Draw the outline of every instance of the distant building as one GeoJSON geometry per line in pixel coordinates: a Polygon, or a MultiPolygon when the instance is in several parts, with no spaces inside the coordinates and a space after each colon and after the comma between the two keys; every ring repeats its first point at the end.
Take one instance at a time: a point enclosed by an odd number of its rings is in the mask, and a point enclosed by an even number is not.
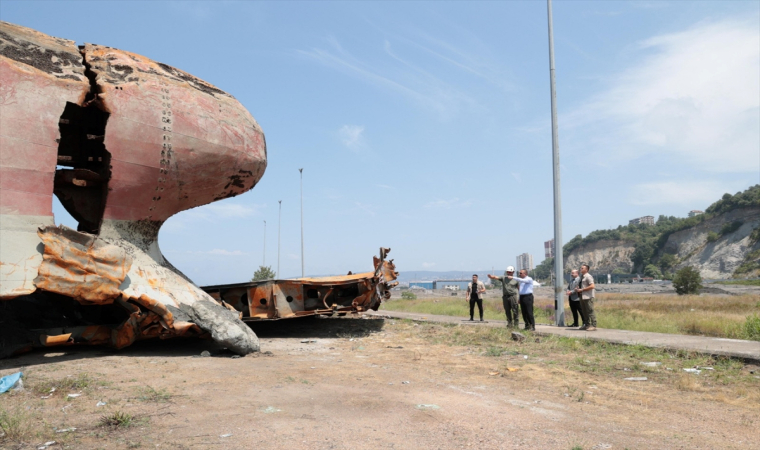
{"type": "Polygon", "coordinates": [[[434,286],[435,282],[431,281],[413,281],[409,283],[409,287],[412,288],[416,287],[419,288],[430,290],[434,289],[434,286]]]}
{"type": "Polygon", "coordinates": [[[645,216],[638,218],[630,220],[629,221],[629,225],[635,225],[640,224],[653,225],[655,224],[654,217],[652,216],[645,216]]]}
{"type": "Polygon", "coordinates": [[[704,211],[696,210],[692,210],[688,213],[688,217],[694,217],[699,215],[704,214],[704,211]]]}
{"type": "Polygon", "coordinates": [[[532,254],[524,253],[516,257],[516,268],[518,271],[524,269],[530,271],[534,269],[532,254]]]}
{"type": "Polygon", "coordinates": [[[544,242],[545,256],[545,258],[553,258],[554,256],[554,239],[547,241],[544,242]]]}

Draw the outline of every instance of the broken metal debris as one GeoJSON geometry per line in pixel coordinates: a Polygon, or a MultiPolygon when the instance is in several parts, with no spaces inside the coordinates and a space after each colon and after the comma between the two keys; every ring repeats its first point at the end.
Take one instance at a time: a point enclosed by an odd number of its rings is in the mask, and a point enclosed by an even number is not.
{"type": "Polygon", "coordinates": [[[244,322],[284,319],[309,316],[343,316],[378,309],[382,301],[390,298],[390,290],[398,284],[395,280],[399,277],[392,260],[385,260],[390,248],[380,248],[380,257],[373,257],[374,271],[343,276],[260,281],[226,285],[206,286],[201,288],[221,304],[227,305],[240,313],[244,322]]]}
{"type": "Polygon", "coordinates": [[[243,354],[259,350],[258,337],[239,318],[239,314],[218,304],[167,261],[158,248],[158,231],[166,219],[178,212],[250,191],[260,179],[266,167],[266,148],[263,132],[249,112],[233,96],[183,71],[130,52],[92,44],[78,46],[73,41],[52,37],[28,28],[0,21],[0,357],[39,346],[95,344],[121,348],[141,339],[207,335],[236,353],[243,354]],[[52,208],[54,194],[78,223],[77,231],[55,226],[52,208]]]}

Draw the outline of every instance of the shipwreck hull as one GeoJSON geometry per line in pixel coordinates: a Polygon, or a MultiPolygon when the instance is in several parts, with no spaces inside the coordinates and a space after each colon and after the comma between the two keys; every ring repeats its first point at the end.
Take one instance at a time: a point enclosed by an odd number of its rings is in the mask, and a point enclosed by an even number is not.
{"type": "MultiPolygon", "coordinates": [[[[162,255],[157,242],[158,231],[167,218],[181,211],[237,195],[253,188],[266,169],[266,148],[263,132],[248,111],[229,94],[185,72],[129,52],[91,44],[79,47],[72,41],[51,37],[27,28],[0,21],[0,301],[3,326],[34,305],[41,307],[67,298],[85,307],[110,305],[110,320],[125,319],[116,323],[92,324],[95,314],[87,312],[87,319],[62,321],[59,335],[39,334],[28,345],[75,343],[105,343],[119,348],[140,338],[207,334],[240,354],[258,350],[258,339],[249,328],[176,269],[162,255]],[[54,227],[53,194],[79,223],[77,231],[54,227]],[[108,291],[95,287],[91,278],[120,262],[124,276],[114,278],[108,291]],[[106,326],[104,330],[69,333],[66,327],[106,326]],[[106,264],[92,252],[104,247],[114,260],[106,264]],[[61,282],[51,283],[50,273],[59,273],[61,282]],[[57,257],[51,257],[55,246],[60,250],[57,257]]],[[[18,339],[5,339],[18,348],[18,339]]]]}

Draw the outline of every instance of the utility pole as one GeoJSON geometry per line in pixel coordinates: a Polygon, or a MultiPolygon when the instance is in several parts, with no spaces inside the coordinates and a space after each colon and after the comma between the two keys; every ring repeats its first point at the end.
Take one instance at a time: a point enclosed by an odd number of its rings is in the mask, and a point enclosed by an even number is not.
{"type": "Polygon", "coordinates": [[[263,262],[262,266],[265,266],[266,256],[266,220],[264,220],[264,236],[263,255],[263,262]]]}
{"type": "Polygon", "coordinates": [[[555,77],[554,47],[553,38],[552,5],[551,0],[547,0],[548,27],[549,45],[550,73],[551,109],[552,121],[553,175],[554,201],[554,276],[555,308],[555,325],[565,327],[563,272],[562,233],[560,177],[560,168],[558,134],[556,102],[555,77]]]}
{"type": "Polygon", "coordinates": [[[281,237],[281,207],[282,199],[277,202],[279,203],[278,226],[278,249],[277,268],[276,278],[281,278],[280,271],[280,259],[281,237]]]}
{"type": "Polygon", "coordinates": [[[302,179],[303,168],[299,168],[300,178],[301,207],[301,258],[302,274],[302,278],[305,277],[304,270],[304,237],[303,214],[303,177],[302,179]]]}

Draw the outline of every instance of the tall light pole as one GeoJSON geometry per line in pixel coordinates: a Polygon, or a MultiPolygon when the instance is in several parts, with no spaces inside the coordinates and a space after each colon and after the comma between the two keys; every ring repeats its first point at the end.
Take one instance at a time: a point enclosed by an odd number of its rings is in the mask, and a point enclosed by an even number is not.
{"type": "Polygon", "coordinates": [[[281,207],[282,199],[277,202],[279,203],[278,224],[278,249],[277,268],[276,278],[281,278],[280,271],[280,263],[281,233],[281,207]]]}
{"type": "Polygon", "coordinates": [[[266,220],[263,220],[264,224],[264,236],[263,255],[263,262],[262,266],[265,266],[266,256],[266,220]]]}
{"type": "Polygon", "coordinates": [[[301,207],[301,258],[302,274],[302,278],[305,277],[304,272],[304,238],[303,215],[303,179],[302,175],[303,171],[303,168],[299,168],[300,178],[301,207]]]}
{"type": "Polygon", "coordinates": [[[555,326],[565,326],[563,272],[561,203],[560,178],[560,168],[556,101],[555,78],[554,46],[553,39],[552,5],[551,0],[547,0],[549,48],[552,128],[553,166],[554,210],[554,278],[555,304],[555,326]]]}

